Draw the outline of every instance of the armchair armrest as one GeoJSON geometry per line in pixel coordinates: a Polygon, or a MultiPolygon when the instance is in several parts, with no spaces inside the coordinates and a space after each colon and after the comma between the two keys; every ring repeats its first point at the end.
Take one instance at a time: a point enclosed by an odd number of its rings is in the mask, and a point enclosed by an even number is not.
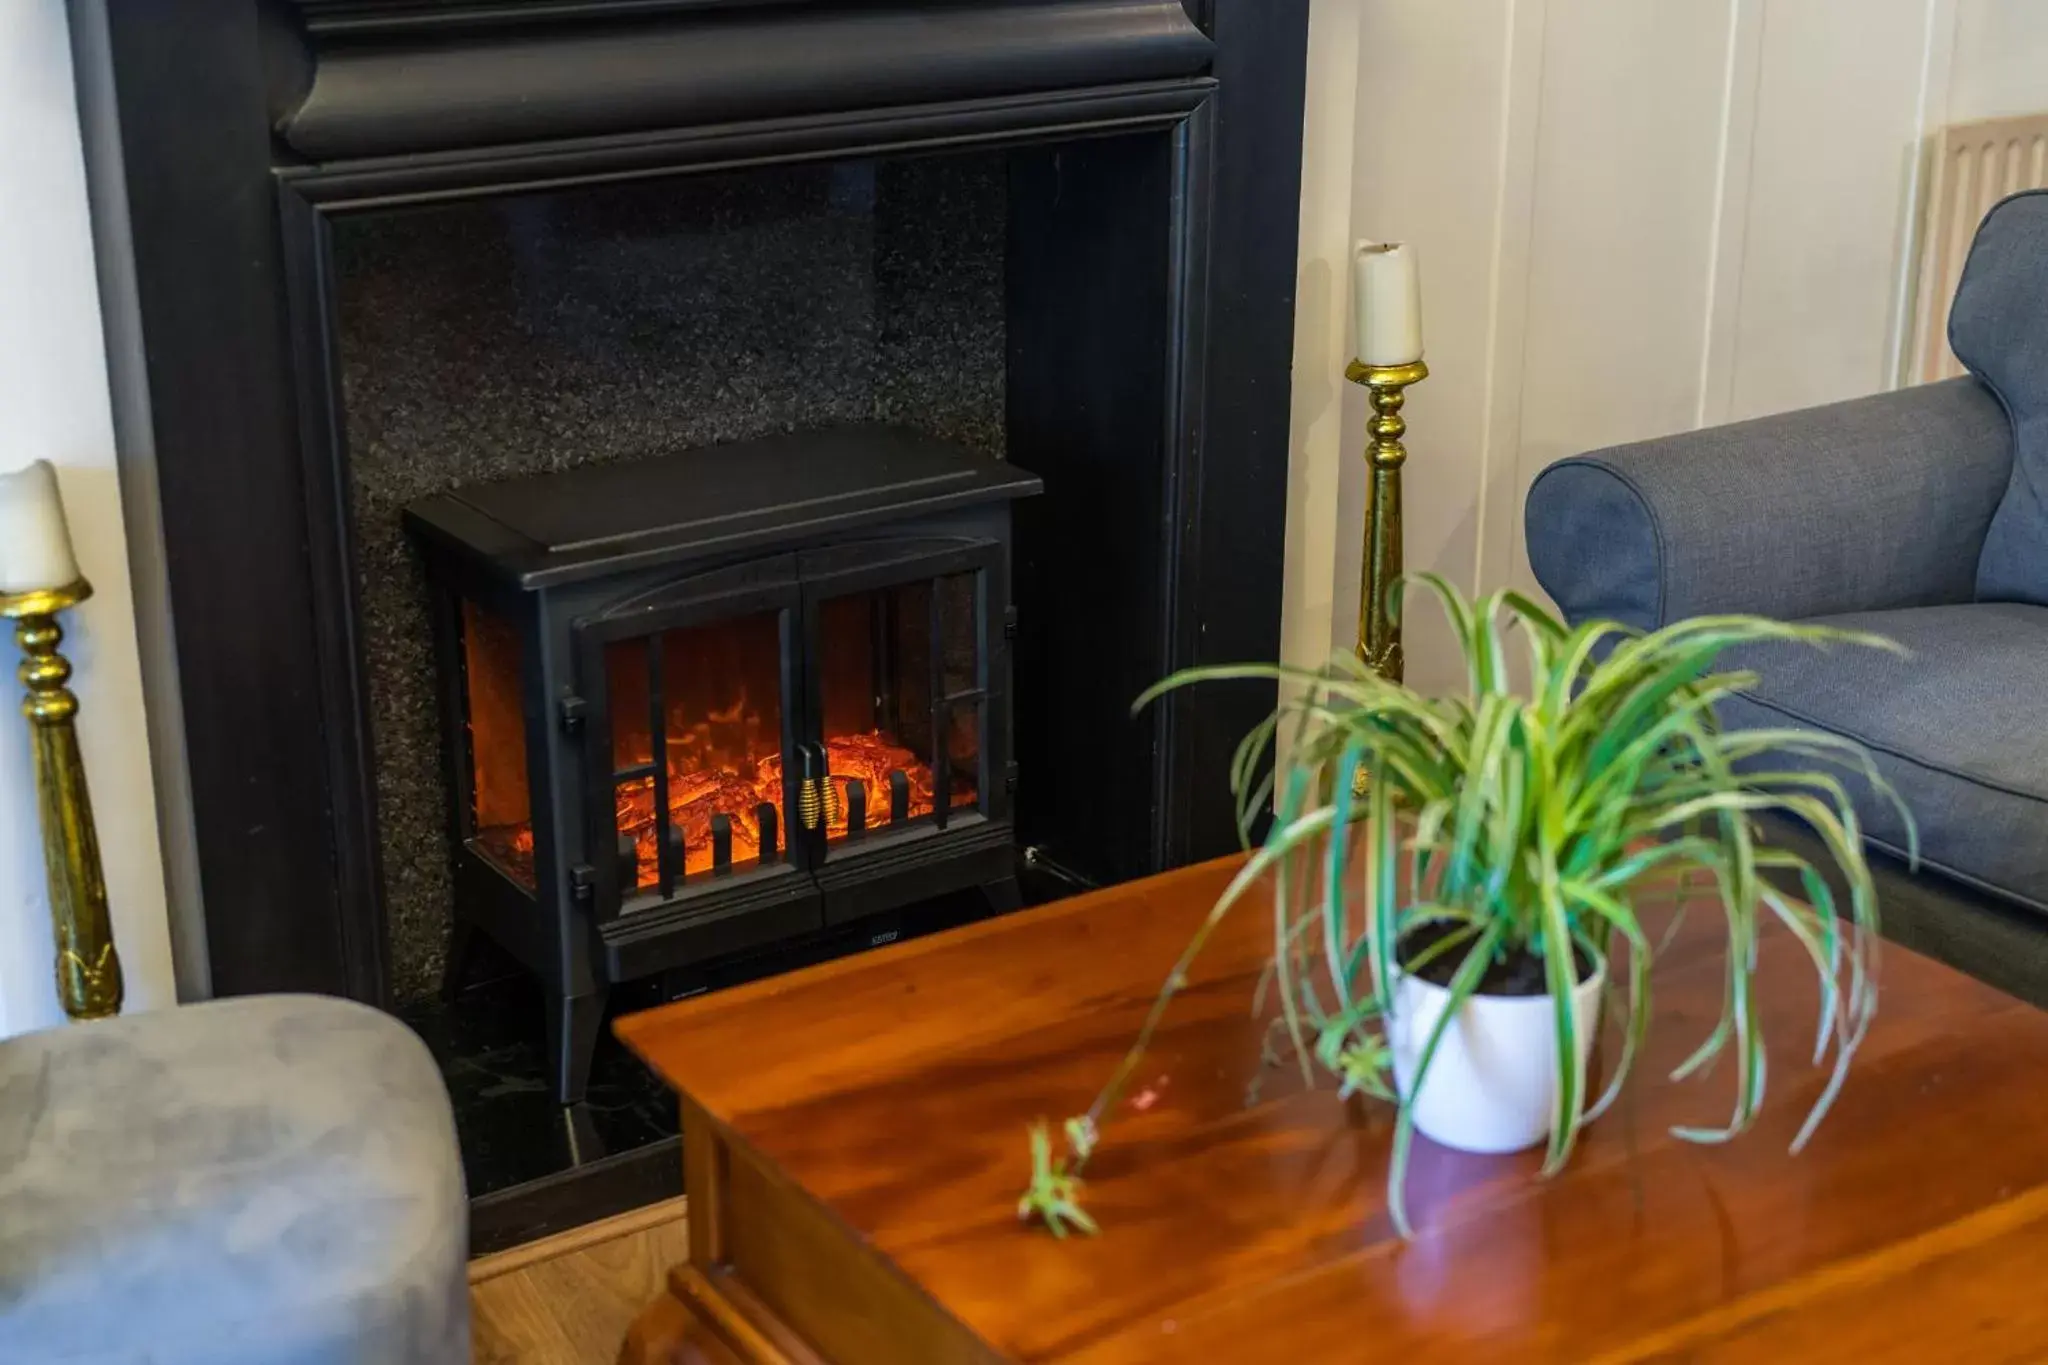
{"type": "Polygon", "coordinates": [[[1608,449],[1554,463],[1537,478],[1527,497],[1525,523],[1530,560],[1538,581],[1573,621],[1602,616],[1646,629],[1702,613],[1747,612],[1787,619],[1972,601],[1986,530],[2011,478],[2014,438],[2002,406],[1977,380],[1965,378],[1608,449]]]}

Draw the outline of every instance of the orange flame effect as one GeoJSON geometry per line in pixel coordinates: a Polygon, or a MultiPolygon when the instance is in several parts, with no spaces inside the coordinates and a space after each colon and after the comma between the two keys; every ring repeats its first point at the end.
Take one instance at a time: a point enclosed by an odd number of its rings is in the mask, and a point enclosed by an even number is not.
{"type": "MultiPolygon", "coordinates": [[[[764,757],[685,768],[671,759],[669,770],[669,818],[683,835],[685,875],[712,870],[711,820],[722,812],[732,820],[732,856],[735,863],[756,859],[761,851],[756,807],[768,802],[782,815],[783,765],[779,752],[764,757]]],[[[902,768],[910,782],[909,818],[915,818],[933,811],[933,777],[928,767],[888,736],[878,731],[830,738],[827,742],[829,769],[837,786],[858,781],[865,789],[867,829],[890,823],[888,772],[902,768]]],[[[634,841],[638,870],[637,886],[647,888],[658,882],[654,782],[650,776],[621,784],[616,797],[617,830],[634,841]]],[[[841,839],[848,832],[843,798],[829,806],[828,837],[841,839]]]]}
{"type": "MultiPolygon", "coordinates": [[[[736,866],[761,856],[757,808],[765,802],[777,808],[778,848],[787,847],[788,830],[783,811],[783,760],[779,752],[702,760],[686,767],[676,754],[702,748],[702,725],[670,742],[669,815],[684,839],[683,876],[713,869],[711,819],[722,812],[732,820],[732,859],[736,866]]],[[[833,736],[826,741],[829,770],[840,799],[828,803],[827,837],[836,840],[848,835],[845,788],[857,782],[865,792],[865,829],[871,831],[892,823],[888,773],[901,768],[909,782],[908,819],[931,814],[936,803],[932,770],[882,731],[833,736]]],[[[615,804],[618,834],[633,841],[637,870],[634,887],[645,890],[658,884],[654,782],[651,776],[619,784],[615,804]]],[[[482,831],[483,841],[496,858],[531,882],[534,840],[530,823],[482,831]]],[[[975,805],[976,791],[957,782],[949,796],[954,807],[975,805]]],[[[738,718],[736,709],[712,720],[738,718]]]]}

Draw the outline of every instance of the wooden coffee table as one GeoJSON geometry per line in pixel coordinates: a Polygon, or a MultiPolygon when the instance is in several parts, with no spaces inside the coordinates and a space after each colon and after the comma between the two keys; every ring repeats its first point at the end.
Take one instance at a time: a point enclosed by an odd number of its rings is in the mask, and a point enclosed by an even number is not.
{"type": "Polygon", "coordinates": [[[1669,1137],[1671,1124],[1723,1122],[1732,1096],[1732,1066],[1682,1085],[1662,1078],[1712,1027],[1724,981],[1708,905],[1691,915],[1659,962],[1652,1051],[1627,1101],[1591,1130],[1563,1175],[1537,1180],[1538,1155],[1475,1158],[1417,1141],[1409,1195],[1418,1238],[1400,1243],[1384,1214],[1388,1111],[1303,1087],[1293,1068],[1264,1071],[1260,1102],[1247,1109],[1263,1025],[1247,1013],[1271,920],[1250,904],[1217,936],[1089,1169],[1085,1201],[1104,1233],[1058,1241],[1013,1216],[1028,1171],[1026,1125],[1083,1111],[1129,1041],[1167,968],[1235,865],[1217,862],[629,1018],[618,1031],[682,1096],[691,1253],[627,1341],[626,1361],[955,1362],[992,1360],[1261,1362],[1527,1360],[2036,1360],[2048,1353],[2048,1016],[1907,950],[1885,949],[1880,1014],[1836,1107],[1801,1157],[1785,1149],[1824,1077],[1808,1065],[1816,987],[1789,936],[1768,936],[1761,966],[1770,1096],[1757,1127],[1733,1144],[1700,1148],[1669,1137]]]}

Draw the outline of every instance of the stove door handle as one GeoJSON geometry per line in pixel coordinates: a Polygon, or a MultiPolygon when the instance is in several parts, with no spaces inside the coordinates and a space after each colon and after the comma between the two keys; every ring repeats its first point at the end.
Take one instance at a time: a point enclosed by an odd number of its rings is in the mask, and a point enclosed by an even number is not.
{"type": "Polygon", "coordinates": [[[798,814],[802,829],[814,832],[827,822],[830,785],[827,754],[822,744],[804,743],[797,747],[800,769],[798,792],[798,814]]]}

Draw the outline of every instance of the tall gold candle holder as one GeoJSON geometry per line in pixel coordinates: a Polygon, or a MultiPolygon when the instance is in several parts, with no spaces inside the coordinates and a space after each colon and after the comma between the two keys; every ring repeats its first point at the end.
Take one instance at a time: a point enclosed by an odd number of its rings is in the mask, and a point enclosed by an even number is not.
{"type": "Polygon", "coordinates": [[[55,614],[86,600],[93,590],[83,577],[64,587],[0,595],[0,617],[14,621],[16,641],[24,657],[18,675],[27,690],[21,707],[30,727],[56,950],[56,975],[59,995],[67,1015],[76,1021],[118,1014],[123,998],[122,968],[114,945],[101,860],[75,724],[79,701],[66,685],[73,670],[58,649],[64,635],[55,614]]]}
{"type": "Polygon", "coordinates": [[[1408,426],[1401,414],[1406,387],[1427,377],[1428,368],[1420,359],[1404,365],[1376,366],[1354,360],[1347,369],[1346,378],[1367,388],[1373,412],[1365,455],[1369,468],[1369,478],[1356,654],[1363,663],[1390,681],[1402,682],[1404,670],[1401,627],[1389,604],[1389,589],[1403,571],[1401,473],[1407,454],[1401,440],[1408,426]]]}

